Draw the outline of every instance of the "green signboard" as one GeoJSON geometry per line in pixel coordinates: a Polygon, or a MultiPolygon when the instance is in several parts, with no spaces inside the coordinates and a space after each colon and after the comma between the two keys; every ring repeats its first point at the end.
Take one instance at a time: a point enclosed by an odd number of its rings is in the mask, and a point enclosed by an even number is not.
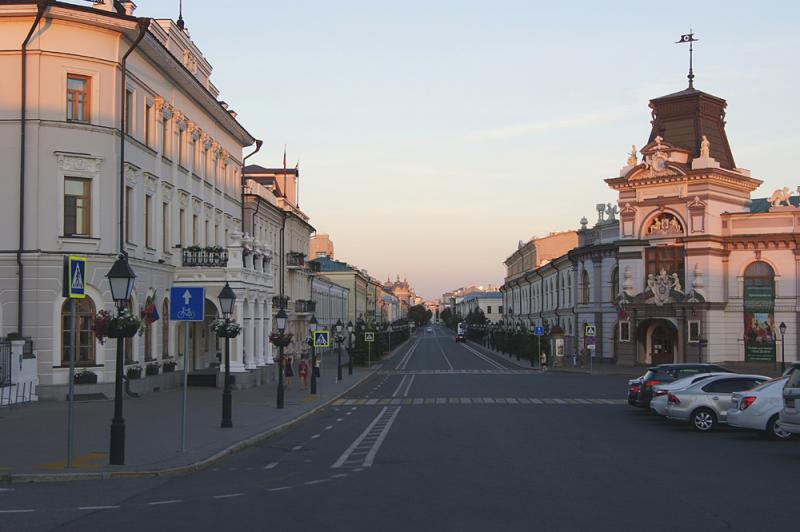
{"type": "Polygon", "coordinates": [[[776,333],[774,323],[774,288],[773,283],[763,284],[745,284],[744,289],[744,327],[745,361],[774,362],[776,355],[776,333]]]}

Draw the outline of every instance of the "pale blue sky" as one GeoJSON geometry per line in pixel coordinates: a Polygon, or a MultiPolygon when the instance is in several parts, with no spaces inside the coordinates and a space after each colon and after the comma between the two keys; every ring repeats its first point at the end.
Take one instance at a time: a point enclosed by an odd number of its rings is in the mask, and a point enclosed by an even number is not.
{"type": "MultiPolygon", "coordinates": [[[[332,234],[338,258],[360,266],[379,278],[405,272],[423,297],[438,297],[443,291],[467,284],[502,283],[504,258],[514,251],[518,240],[577,227],[581,215],[593,220],[595,203],[616,200],[602,179],[616,175],[633,143],[640,148],[649,133],[648,99],[686,88],[687,50],[674,42],[692,26],[697,37],[695,60],[696,87],[728,100],[727,129],[736,162],[765,182],[755,196],[767,196],[777,187],[798,185],[794,158],[800,147],[800,135],[792,126],[800,121],[794,97],[800,82],[798,64],[800,7],[794,2],[674,2],[658,5],[641,2],[434,1],[240,1],[184,0],[184,18],[194,40],[214,66],[213,80],[245,126],[266,145],[253,161],[266,166],[280,166],[285,143],[291,165],[301,159],[301,206],[319,232],[332,234]]],[[[176,18],[178,0],[138,0],[137,15],[176,18]]]]}

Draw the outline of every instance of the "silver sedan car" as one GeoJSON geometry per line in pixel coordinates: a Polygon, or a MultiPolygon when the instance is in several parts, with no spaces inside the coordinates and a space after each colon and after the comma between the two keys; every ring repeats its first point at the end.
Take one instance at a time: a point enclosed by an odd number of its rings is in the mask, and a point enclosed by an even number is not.
{"type": "Polygon", "coordinates": [[[674,391],[684,389],[702,380],[705,380],[718,375],[731,375],[729,372],[723,373],[716,372],[714,373],[701,373],[682,378],[672,382],[653,386],[653,397],[650,403],[650,408],[658,414],[665,417],[667,414],[666,410],[668,402],[668,393],[674,391]]]}
{"type": "Polygon", "coordinates": [[[711,431],[718,423],[726,423],[728,410],[731,405],[732,393],[749,390],[770,379],[761,375],[748,375],[730,374],[712,377],[696,383],[682,390],[675,390],[668,393],[666,414],[669,419],[687,422],[696,430],[703,432],[711,431]]]}

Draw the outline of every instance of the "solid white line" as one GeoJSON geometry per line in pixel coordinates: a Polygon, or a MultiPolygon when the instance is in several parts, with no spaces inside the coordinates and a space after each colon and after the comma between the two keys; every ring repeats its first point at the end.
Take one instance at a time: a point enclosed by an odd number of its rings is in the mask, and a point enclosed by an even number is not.
{"type": "Polygon", "coordinates": [[[0,510],[0,514],[7,514],[26,513],[32,513],[36,511],[35,509],[16,509],[12,510],[0,510]]]}
{"type": "Polygon", "coordinates": [[[387,407],[384,407],[368,426],[344,452],[331,467],[334,468],[338,468],[342,466],[358,446],[365,438],[382,417],[387,410],[387,407]]]}
{"type": "Polygon", "coordinates": [[[78,507],[78,510],[95,510],[112,509],[116,509],[121,507],[118,505],[107,505],[105,506],[94,506],[78,507]]]}
{"type": "Polygon", "coordinates": [[[232,494],[217,495],[212,497],[212,498],[217,499],[224,499],[242,496],[246,494],[243,493],[234,493],[232,494]]]}
{"type": "Polygon", "coordinates": [[[407,397],[409,393],[411,385],[412,385],[416,375],[412,375],[405,390],[403,394],[404,397],[407,397]]]}
{"type": "Polygon", "coordinates": [[[175,504],[185,502],[182,500],[177,499],[179,500],[171,500],[157,501],[149,502],[148,505],[160,505],[175,504]]]}
{"type": "Polygon", "coordinates": [[[460,344],[460,345],[484,361],[491,365],[497,369],[508,369],[495,361],[491,359],[469,346],[463,343],[460,344]]]}
{"type": "Polygon", "coordinates": [[[363,466],[367,468],[371,466],[378,451],[386,437],[389,431],[401,408],[397,408],[378,437],[378,438],[364,460],[363,466]]]}
{"type": "Polygon", "coordinates": [[[392,397],[397,397],[397,396],[402,388],[408,376],[409,375],[403,375],[403,376],[400,382],[392,395],[392,397]]]}
{"type": "Polygon", "coordinates": [[[278,462],[273,462],[269,464],[268,463],[265,467],[264,465],[264,469],[271,469],[275,468],[278,464],[278,462]]]}

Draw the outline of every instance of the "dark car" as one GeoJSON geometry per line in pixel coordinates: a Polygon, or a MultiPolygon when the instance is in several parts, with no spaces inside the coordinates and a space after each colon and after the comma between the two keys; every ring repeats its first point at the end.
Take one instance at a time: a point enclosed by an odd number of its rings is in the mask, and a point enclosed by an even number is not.
{"type": "Polygon", "coordinates": [[[636,395],[635,401],[631,401],[631,386],[629,386],[629,404],[643,408],[649,408],[651,400],[653,396],[653,386],[660,384],[672,382],[679,379],[700,373],[721,372],[734,373],[731,371],[715,364],[699,363],[682,363],[680,364],[662,364],[654,367],[650,367],[641,379],[636,395]]]}
{"type": "Polygon", "coordinates": [[[640,388],[643,380],[643,376],[628,381],[628,395],[627,399],[629,405],[635,406],[640,388]]]}

